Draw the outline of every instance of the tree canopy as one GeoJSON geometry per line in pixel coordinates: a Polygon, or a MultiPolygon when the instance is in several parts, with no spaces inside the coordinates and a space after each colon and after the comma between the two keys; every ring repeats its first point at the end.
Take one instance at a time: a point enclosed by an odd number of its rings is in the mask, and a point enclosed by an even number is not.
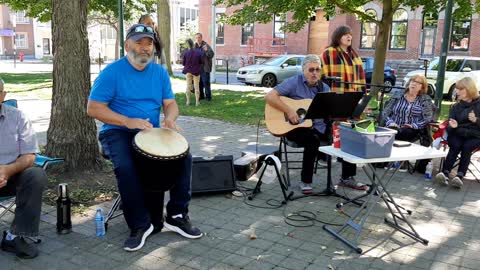
{"type": "MultiPolygon", "coordinates": [[[[325,16],[330,17],[342,13],[355,15],[361,21],[375,23],[378,27],[373,76],[372,83],[379,85],[383,83],[385,59],[388,45],[388,40],[392,22],[393,15],[398,8],[405,7],[412,9],[412,10],[422,6],[426,12],[439,12],[445,9],[446,4],[446,0],[385,0],[376,2],[382,7],[382,13],[380,17],[376,18],[367,12],[363,7],[365,4],[373,2],[368,0],[298,0],[294,1],[276,0],[216,0],[215,4],[233,8],[235,11],[223,17],[223,21],[228,24],[239,25],[256,22],[263,23],[271,22],[274,15],[287,13],[291,13],[291,20],[287,21],[283,28],[289,32],[297,32],[306,26],[312,16],[314,16],[316,10],[321,9],[325,11],[325,16]]],[[[469,0],[455,0],[455,10],[453,14],[454,17],[465,17],[480,11],[480,5],[479,0],[472,2],[469,0]]],[[[372,94],[376,97],[377,89],[373,88],[372,94]]]]}
{"type": "MultiPolygon", "coordinates": [[[[16,0],[0,0],[0,4],[6,4],[14,10],[25,10],[28,17],[36,18],[40,21],[44,22],[51,21],[52,9],[52,4],[51,0],[38,0],[34,1],[16,0]]],[[[138,15],[134,11],[152,12],[156,3],[156,0],[128,0],[124,2],[124,17],[126,21],[133,19],[133,17],[138,15]]],[[[114,17],[118,18],[118,0],[88,0],[88,11],[97,11],[104,14],[113,13],[114,17]]]]}

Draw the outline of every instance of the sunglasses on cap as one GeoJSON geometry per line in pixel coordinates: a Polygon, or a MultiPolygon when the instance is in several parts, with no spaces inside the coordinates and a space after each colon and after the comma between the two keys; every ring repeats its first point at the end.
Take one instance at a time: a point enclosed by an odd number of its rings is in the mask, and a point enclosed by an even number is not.
{"type": "Polygon", "coordinates": [[[129,34],[134,32],[139,33],[145,32],[148,33],[154,33],[154,31],[152,27],[147,26],[143,25],[140,25],[130,30],[129,34]]]}

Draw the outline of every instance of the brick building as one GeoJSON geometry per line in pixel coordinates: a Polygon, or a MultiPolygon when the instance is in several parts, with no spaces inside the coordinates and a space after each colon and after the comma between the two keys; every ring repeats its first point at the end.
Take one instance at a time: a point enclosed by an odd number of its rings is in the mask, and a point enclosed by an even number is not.
{"type": "MultiPolygon", "coordinates": [[[[281,38],[284,45],[281,50],[275,53],[304,54],[311,53],[320,54],[328,44],[334,29],[340,25],[349,25],[353,30],[353,46],[358,49],[361,56],[374,56],[375,44],[377,29],[375,24],[363,23],[351,15],[338,15],[327,21],[323,15],[323,11],[318,10],[316,16],[297,33],[282,33],[279,28],[284,20],[281,16],[275,16],[270,23],[264,24],[256,23],[252,25],[236,26],[217,24],[215,33],[217,38],[215,49],[217,59],[229,59],[232,67],[238,67],[249,63],[244,60],[251,54],[262,55],[262,50],[252,50],[247,41],[249,35],[255,40],[270,39],[266,46],[272,47],[272,39],[281,38]]],[[[390,36],[389,48],[387,52],[387,62],[393,67],[401,70],[403,65],[410,63],[406,69],[412,69],[420,64],[419,58],[432,58],[439,55],[441,47],[444,19],[444,12],[423,15],[423,8],[412,10],[405,8],[401,8],[395,13],[390,36]]],[[[475,42],[473,37],[480,35],[480,16],[476,14],[469,18],[463,19],[453,18],[449,51],[449,55],[457,55],[480,56],[480,42],[475,42]]],[[[199,0],[199,29],[206,41],[212,44],[212,0],[199,0]]],[[[371,2],[363,7],[376,16],[381,17],[382,7],[380,3],[371,2]]],[[[218,17],[221,13],[229,14],[232,10],[220,6],[214,8],[218,17]]],[[[290,19],[292,14],[287,14],[286,19],[290,19]]]]}
{"type": "Polygon", "coordinates": [[[23,52],[25,56],[30,56],[35,54],[34,39],[33,20],[25,16],[25,11],[12,12],[6,5],[0,5],[0,54],[4,57],[8,56],[13,58],[14,51],[14,47],[16,47],[16,54],[23,52]]]}

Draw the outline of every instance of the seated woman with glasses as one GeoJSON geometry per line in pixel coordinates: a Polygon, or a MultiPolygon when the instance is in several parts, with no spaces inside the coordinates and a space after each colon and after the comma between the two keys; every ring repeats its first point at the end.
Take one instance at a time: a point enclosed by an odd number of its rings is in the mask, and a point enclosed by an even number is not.
{"type": "MultiPolygon", "coordinates": [[[[406,85],[405,91],[396,93],[386,102],[382,117],[386,127],[396,129],[398,132],[395,137],[396,140],[400,140],[412,142],[420,139],[420,144],[424,146],[430,146],[432,140],[427,128],[427,124],[433,120],[433,112],[434,105],[432,99],[427,94],[427,79],[422,75],[414,75],[406,85]]],[[[417,169],[420,172],[424,172],[427,161],[420,163],[417,169]]],[[[407,171],[404,166],[400,171],[407,171]]]]}
{"type": "Polygon", "coordinates": [[[447,129],[448,133],[448,142],[449,150],[443,166],[442,172],[438,173],[435,178],[438,183],[444,185],[450,185],[459,189],[464,185],[462,180],[466,173],[473,150],[480,147],[480,118],[476,116],[480,116],[480,100],[478,90],[473,79],[468,76],[456,82],[457,101],[450,110],[449,115],[449,120],[447,129]],[[449,176],[455,162],[460,153],[460,160],[456,176],[449,181],[449,176]]]}

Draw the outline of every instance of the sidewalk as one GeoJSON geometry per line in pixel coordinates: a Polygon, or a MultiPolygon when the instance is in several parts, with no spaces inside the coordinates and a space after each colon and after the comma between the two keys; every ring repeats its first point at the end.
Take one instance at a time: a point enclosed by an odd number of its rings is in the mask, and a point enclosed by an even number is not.
{"type": "MultiPolygon", "coordinates": [[[[334,197],[308,197],[289,202],[285,205],[278,205],[283,196],[277,182],[262,185],[262,191],[253,201],[227,194],[194,196],[190,208],[191,221],[207,234],[199,240],[189,240],[166,230],[148,238],[145,247],[137,252],[129,253],[122,250],[122,243],[128,235],[128,229],[122,217],[112,220],[104,239],[94,237],[93,213],[95,206],[84,216],[73,216],[73,232],[67,235],[57,235],[55,231],[56,213],[54,207],[44,206],[41,225],[40,257],[32,260],[19,260],[10,254],[0,251],[0,269],[179,269],[273,269],[277,270],[370,269],[480,269],[480,211],[480,183],[466,179],[464,189],[458,190],[439,186],[423,180],[423,176],[418,174],[397,173],[390,186],[390,192],[402,205],[413,211],[410,219],[422,237],[430,241],[428,247],[416,242],[402,234],[394,231],[382,221],[387,211],[383,202],[376,207],[367,221],[359,242],[365,254],[359,255],[322,229],[322,222],[343,223],[348,217],[337,212],[335,205],[341,201],[334,197]],[[298,211],[309,211],[316,216],[317,222],[296,222],[302,228],[285,224],[285,216],[298,211]]],[[[192,154],[199,156],[232,155],[237,159],[247,144],[256,142],[257,127],[231,124],[220,121],[193,117],[180,117],[179,122],[190,145],[192,154]]],[[[24,106],[36,108],[30,112],[35,114],[33,121],[36,129],[48,127],[49,103],[42,101],[22,101],[29,103],[24,106]]],[[[326,170],[319,170],[314,179],[314,189],[319,192],[326,187],[326,170]]],[[[277,140],[262,128],[259,133],[259,143],[277,145],[277,140]]],[[[293,171],[292,189],[298,195],[299,171],[293,171]]],[[[334,162],[333,177],[335,183],[340,173],[340,164],[334,162]]],[[[245,182],[237,182],[241,187],[253,188],[256,183],[255,179],[245,182]]],[[[351,197],[358,193],[348,189],[339,188],[338,192],[351,197]]],[[[363,172],[359,167],[358,180],[368,182],[363,172]]],[[[358,208],[348,204],[344,210],[351,214],[358,208]]],[[[109,209],[111,202],[98,205],[105,210],[109,209]]],[[[0,220],[0,231],[7,228],[6,223],[0,220]]],[[[9,223],[12,215],[3,218],[9,223]]]]}

